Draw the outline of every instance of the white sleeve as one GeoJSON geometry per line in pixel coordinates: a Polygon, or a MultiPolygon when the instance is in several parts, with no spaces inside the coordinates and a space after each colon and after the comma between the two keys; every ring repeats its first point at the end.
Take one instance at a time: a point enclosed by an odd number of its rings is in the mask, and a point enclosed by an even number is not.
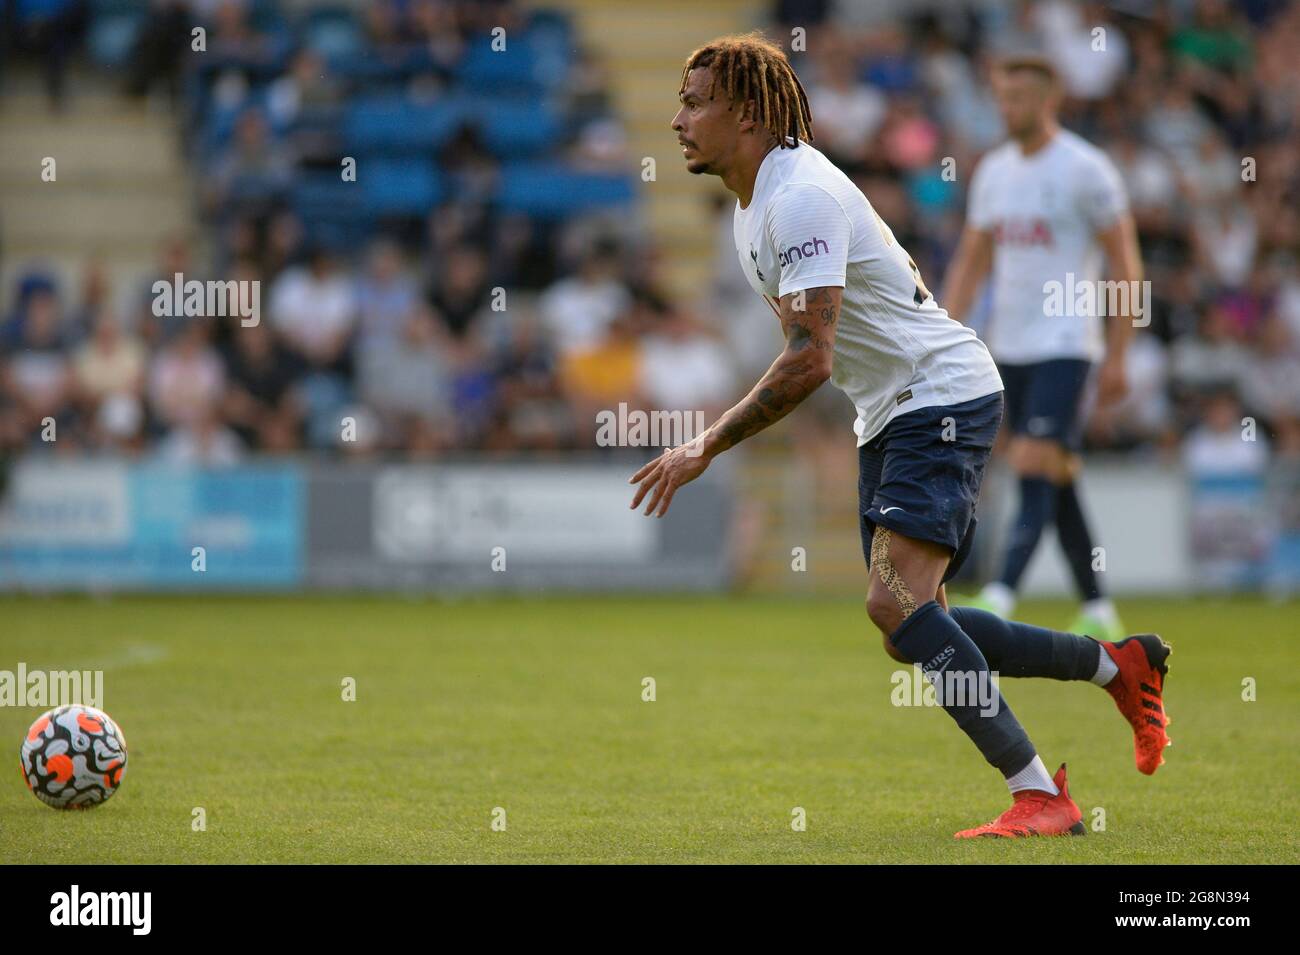
{"type": "Polygon", "coordinates": [[[991,174],[989,170],[989,160],[987,156],[977,163],[971,181],[968,198],[967,221],[968,226],[981,230],[991,230],[994,225],[989,193],[991,174]]]}
{"type": "Polygon", "coordinates": [[[848,250],[852,239],[852,223],[837,199],[821,187],[808,183],[794,183],[786,186],[768,207],[767,232],[781,266],[778,296],[814,287],[845,287],[848,250]]]}
{"type": "Polygon", "coordinates": [[[1129,208],[1126,194],[1121,175],[1110,159],[1102,154],[1089,170],[1089,174],[1080,178],[1078,196],[1081,213],[1096,233],[1112,226],[1129,208]]]}

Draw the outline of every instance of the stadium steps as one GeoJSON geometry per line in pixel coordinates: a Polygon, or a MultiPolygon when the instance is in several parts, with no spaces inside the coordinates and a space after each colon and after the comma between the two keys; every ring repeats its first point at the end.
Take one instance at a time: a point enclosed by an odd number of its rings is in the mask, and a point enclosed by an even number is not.
{"type": "Polygon", "coordinates": [[[540,0],[535,5],[568,11],[584,44],[603,56],[618,110],[627,130],[629,152],[639,173],[644,156],[656,159],[656,182],[641,182],[641,198],[657,245],[664,253],[665,278],[673,294],[696,298],[713,286],[716,265],[714,245],[715,227],[709,200],[724,189],[714,177],[696,177],[686,172],[669,122],[676,111],[682,64],[690,51],[717,35],[751,29],[766,7],[752,0],[658,0],[654,4],[612,3],[607,0],[540,0]]]}
{"type": "Polygon", "coordinates": [[[750,591],[841,595],[857,593],[865,595],[866,578],[857,526],[856,499],[856,454],[838,455],[829,462],[808,462],[785,434],[772,433],[754,440],[740,468],[737,499],[756,509],[760,528],[749,550],[751,560],[741,580],[742,586],[750,591]],[[792,547],[805,547],[807,572],[792,570],[792,547]]]}
{"type": "Polygon", "coordinates": [[[70,73],[68,105],[64,113],[53,113],[34,73],[16,70],[7,76],[0,107],[0,304],[6,312],[12,301],[14,279],[37,264],[56,273],[71,305],[75,303],[77,284],[88,260],[99,259],[108,274],[114,301],[147,271],[163,238],[193,227],[192,187],[179,149],[175,118],[110,92],[102,74],[76,68],[70,73]],[[41,177],[43,158],[55,158],[57,181],[45,182],[41,177]]]}

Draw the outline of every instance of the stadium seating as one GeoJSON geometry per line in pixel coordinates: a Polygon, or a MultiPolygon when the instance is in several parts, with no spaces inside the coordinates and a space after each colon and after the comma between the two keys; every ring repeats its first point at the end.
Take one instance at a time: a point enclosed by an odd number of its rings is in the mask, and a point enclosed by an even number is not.
{"type": "Polygon", "coordinates": [[[576,172],[554,163],[514,163],[504,170],[496,200],[502,210],[547,219],[561,218],[601,207],[623,205],[635,199],[632,186],[627,176],[576,172]]]}
{"type": "MultiPolygon", "coordinates": [[[[437,164],[439,152],[467,126],[493,157],[512,166],[495,198],[503,210],[552,220],[599,207],[624,205],[635,197],[631,178],[587,173],[566,167],[557,157],[571,123],[553,107],[555,91],[566,81],[574,38],[568,17],[556,11],[533,11],[526,30],[508,37],[508,55],[493,49],[487,33],[471,39],[454,69],[447,73],[422,46],[386,49],[382,56],[369,46],[355,9],[341,5],[315,8],[292,17],[271,0],[260,0],[253,6],[252,22],[266,31],[272,53],[268,58],[216,58],[199,64],[186,87],[191,156],[202,165],[229,147],[239,117],[248,108],[266,109],[268,84],[287,71],[293,51],[307,46],[323,58],[331,77],[349,93],[340,109],[305,110],[286,128],[271,128],[277,138],[308,131],[315,141],[334,143],[339,157],[352,156],[363,166],[361,198],[353,190],[332,188],[315,170],[303,170],[292,189],[291,206],[309,231],[344,241],[366,236],[383,217],[419,218],[451,195],[437,164]],[[216,80],[228,69],[242,74],[249,88],[239,101],[213,95],[216,80]],[[433,77],[444,89],[420,87],[414,79],[433,77]]],[[[108,22],[126,15],[112,0],[102,0],[108,22]]],[[[105,36],[105,49],[123,40],[105,36]]],[[[109,30],[126,31],[125,21],[109,30]]]]}

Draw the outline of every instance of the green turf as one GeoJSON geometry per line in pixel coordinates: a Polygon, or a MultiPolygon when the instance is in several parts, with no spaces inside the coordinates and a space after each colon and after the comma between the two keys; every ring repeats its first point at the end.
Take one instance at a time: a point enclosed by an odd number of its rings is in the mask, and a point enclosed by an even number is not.
{"type": "MultiPolygon", "coordinates": [[[[1068,760],[1072,793],[1089,822],[1095,806],[1106,809],[1106,831],[1072,839],[954,841],[953,831],[989,820],[1009,804],[1004,784],[942,710],[891,706],[889,675],[901,666],[886,657],[857,600],[670,597],[424,601],[397,597],[0,599],[0,667],[103,668],[106,710],[122,725],[131,752],[125,782],[111,802],[88,813],[61,813],[37,803],[14,770],[21,738],[37,709],[0,708],[0,734],[11,768],[0,775],[0,862],[1227,862],[1300,862],[1295,824],[1300,678],[1297,605],[1248,600],[1124,601],[1129,627],[1161,631],[1175,647],[1166,700],[1174,743],[1154,778],[1135,771],[1130,731],[1103,690],[1085,683],[1004,679],[1007,698],[1051,768],[1068,760]],[[1258,702],[1241,701],[1243,677],[1258,680],[1258,702]],[[341,701],[342,678],[357,679],[358,701],[341,701]],[[191,831],[192,808],[207,812],[207,832],[191,831]],[[641,680],[657,680],[657,701],[642,702],[641,680]],[[791,831],[791,810],[806,809],[807,831],[791,831]],[[491,831],[493,807],[506,809],[507,830],[491,831]]],[[[1031,603],[1022,617],[1051,626],[1067,622],[1069,606],[1031,603]]]]}

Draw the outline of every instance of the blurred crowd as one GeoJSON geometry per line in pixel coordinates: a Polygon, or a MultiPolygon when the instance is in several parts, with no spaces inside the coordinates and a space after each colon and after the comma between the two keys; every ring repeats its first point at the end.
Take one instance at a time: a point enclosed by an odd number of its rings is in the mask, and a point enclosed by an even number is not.
{"type": "MultiPolygon", "coordinates": [[[[357,17],[364,45],[352,62],[381,64],[378,70],[335,69],[334,33],[260,29],[252,0],[158,0],[137,39],[125,85],[133,96],[170,89],[185,114],[204,232],[168,239],[137,289],[109,289],[98,263],[89,262],[78,288],[62,287],[37,269],[22,279],[0,317],[0,450],[40,446],[41,420],[56,418],[60,448],[158,454],[176,460],[220,463],[257,453],[307,450],[423,456],[466,450],[509,452],[593,447],[595,410],[632,407],[719,412],[738,397],[780,348],[770,313],[744,283],[731,240],[731,203],[718,203],[717,286],[694,302],[665,295],[658,253],[635,218],[600,212],[564,219],[503,213],[491,199],[501,160],[470,126],[448,135],[435,160],[451,186],[426,214],[398,216],[360,238],[322,233],[282,196],[295,178],[336,159],[311,118],[382,81],[432,98],[449,88],[470,39],[501,23],[525,27],[529,15],[508,2],[373,0],[357,17]],[[154,315],[152,282],[176,274],[261,282],[261,322],[248,329],[236,318],[203,321],[154,315]],[[225,49],[227,66],[194,83],[181,46],[193,21],[209,23],[209,48],[225,49]],[[218,108],[233,118],[226,135],[214,139],[201,118],[218,108]]],[[[1300,7],[1280,2],[1003,2],[937,5],[895,0],[866,4],[787,0],[771,10],[773,35],[806,29],[808,52],[791,54],[810,94],[817,144],[856,180],[937,289],[965,217],[965,187],[977,157],[1003,138],[987,77],[998,54],[1032,48],[1049,52],[1068,85],[1063,123],[1108,150],[1126,180],[1152,290],[1151,321],[1131,346],[1129,398],[1090,416],[1089,447],[1182,456],[1196,468],[1263,468],[1273,456],[1300,457],[1300,70],[1300,7]],[[943,158],[955,160],[956,179],[943,176],[943,158]],[[1243,418],[1257,423],[1243,443],[1243,418]]],[[[632,167],[599,52],[577,49],[558,91],[564,124],[553,150],[569,167],[599,171],[632,167]]],[[[810,413],[844,431],[846,403],[819,395],[810,413]]]]}
{"type": "MultiPolygon", "coordinates": [[[[690,310],[663,295],[636,219],[619,208],[571,216],[528,215],[497,201],[503,161],[519,152],[509,141],[494,149],[474,122],[430,132],[438,197],[419,196],[422,143],[409,126],[465,89],[468,54],[498,28],[526,51],[542,82],[525,67],[485,80],[536,113],[524,125],[541,126],[543,106],[562,117],[553,141],[531,145],[579,175],[632,171],[599,58],[570,49],[561,70],[543,61],[558,24],[508,2],[386,1],[267,17],[272,4],[234,0],[163,0],[139,28],[122,83],[127,96],[171,96],[184,121],[203,233],[169,237],[134,289],[109,289],[101,263],[89,262],[78,288],[64,288],[38,268],[21,278],[0,324],[0,448],[150,454],[177,462],[230,463],[251,454],[305,451],[425,456],[463,450],[507,452],[593,448],[596,410],[620,407],[719,413],[733,390],[728,353],[690,310]],[[374,102],[395,194],[386,210],[331,208],[340,180],[340,144],[356,114],[346,107],[368,96],[374,102]],[[260,319],[171,317],[156,315],[154,282],[182,278],[259,283],[260,319]],[[193,22],[207,27],[207,56],[189,59],[184,51],[193,22]],[[312,177],[336,191],[308,203],[298,187],[312,177]],[[57,422],[57,445],[48,444],[47,420],[57,422]]],[[[367,186],[378,180],[377,161],[360,159],[367,186]]]]}
{"type": "MultiPolygon", "coordinates": [[[[25,279],[0,337],[0,441],[10,449],[41,448],[43,421],[57,422],[57,451],[149,452],[181,463],[233,463],[248,453],[331,449],[350,454],[390,452],[421,456],[457,450],[559,450],[594,447],[596,411],[619,407],[719,413],[733,393],[732,361],[724,345],[702,331],[695,315],[627,279],[623,248],[615,237],[599,234],[583,240],[574,270],[537,291],[489,287],[487,253],[472,243],[451,248],[435,277],[420,273],[398,241],[376,237],[357,264],[327,245],[313,245],[302,262],[287,263],[263,288],[257,324],[238,314],[211,319],[155,315],[155,276],[202,275],[187,238],[171,239],[122,310],[112,306],[102,271],[92,263],[75,295],[65,295],[42,274],[25,279]]],[[[239,262],[225,276],[240,281],[258,281],[263,272],[239,262]]]]}
{"type": "Polygon", "coordinates": [[[809,94],[819,146],[853,176],[937,288],[964,221],[967,182],[978,156],[1004,139],[989,81],[991,65],[1001,53],[1035,51],[1051,57],[1067,90],[1061,122],[1107,151],[1123,175],[1136,221],[1152,297],[1149,327],[1139,330],[1129,356],[1130,393],[1125,401],[1092,412],[1087,435],[1090,448],[1182,455],[1197,472],[1260,470],[1273,455],[1300,459],[1300,69],[1300,7],[1284,0],[1139,0],[1106,4],[1040,0],[974,6],[918,4],[897,0],[868,4],[789,0],[777,4],[775,16],[786,36],[796,25],[807,28],[811,54],[799,61],[809,94]],[[943,157],[953,157],[956,179],[943,178],[943,157]]]}

